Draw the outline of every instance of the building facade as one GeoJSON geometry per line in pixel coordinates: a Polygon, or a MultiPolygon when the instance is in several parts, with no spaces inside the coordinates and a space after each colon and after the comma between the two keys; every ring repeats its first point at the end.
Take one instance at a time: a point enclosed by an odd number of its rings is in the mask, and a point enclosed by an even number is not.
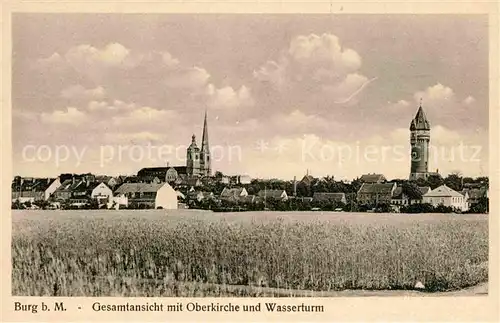
{"type": "Polygon", "coordinates": [[[177,192],[167,183],[123,183],[114,193],[115,196],[119,196],[128,202],[128,207],[137,208],[142,208],[146,207],[150,208],[177,209],[177,192]]]}
{"type": "Polygon", "coordinates": [[[91,193],[91,197],[92,199],[96,199],[99,205],[102,204],[106,204],[111,201],[113,197],[113,193],[111,189],[103,182],[101,183],[100,183],[92,189],[91,193]]]}
{"type": "Polygon", "coordinates": [[[387,181],[384,175],[382,174],[377,174],[374,173],[370,174],[365,174],[360,177],[360,182],[363,183],[383,183],[387,181]]]}
{"type": "Polygon", "coordinates": [[[430,191],[423,195],[423,203],[428,203],[435,207],[441,205],[451,207],[458,209],[462,211],[467,211],[469,207],[467,199],[467,195],[464,195],[452,189],[445,185],[442,185],[430,191]]]}
{"type": "Polygon", "coordinates": [[[224,188],[220,195],[220,200],[222,200],[228,202],[237,202],[243,197],[248,196],[248,193],[245,188],[241,187],[235,188],[226,188],[228,187],[224,188]]]}
{"type": "Polygon", "coordinates": [[[420,178],[426,179],[429,175],[428,169],[430,134],[430,124],[425,114],[421,105],[420,105],[415,117],[411,122],[410,126],[411,162],[411,166],[409,180],[414,181],[420,178]]]}
{"type": "Polygon", "coordinates": [[[268,190],[266,189],[264,190],[260,190],[258,193],[258,197],[266,199],[271,199],[284,201],[288,200],[288,196],[285,190],[276,189],[272,189],[268,190]]]}
{"type": "Polygon", "coordinates": [[[357,193],[357,201],[362,204],[370,204],[374,205],[383,204],[390,204],[395,191],[397,187],[397,183],[363,183],[357,193]]]}
{"type": "Polygon", "coordinates": [[[347,204],[347,200],[345,194],[346,193],[339,192],[335,193],[327,192],[314,192],[312,200],[316,202],[337,202],[345,204],[347,204]]]}
{"type": "Polygon", "coordinates": [[[178,209],[178,205],[177,192],[167,183],[165,183],[157,190],[155,198],[155,208],[170,209],[178,209]]]}

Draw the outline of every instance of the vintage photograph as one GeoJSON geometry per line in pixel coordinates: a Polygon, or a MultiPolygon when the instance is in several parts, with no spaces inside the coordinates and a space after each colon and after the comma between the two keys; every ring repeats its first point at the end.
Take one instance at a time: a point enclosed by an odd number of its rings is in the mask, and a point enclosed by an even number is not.
{"type": "MultiPolygon", "coordinates": [[[[489,210],[489,15],[427,14],[289,14],[12,13],[12,205],[11,292],[15,296],[160,297],[243,297],[488,296],[489,210]]],[[[301,312],[323,311],[316,305],[302,305],[301,312]]],[[[288,311],[277,307],[267,311],[288,311]]]]}

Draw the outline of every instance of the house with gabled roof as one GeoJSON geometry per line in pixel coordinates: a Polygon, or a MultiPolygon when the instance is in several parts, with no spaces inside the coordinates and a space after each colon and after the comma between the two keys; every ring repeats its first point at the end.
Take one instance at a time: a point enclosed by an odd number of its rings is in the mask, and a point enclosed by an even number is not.
{"type": "Polygon", "coordinates": [[[312,201],[317,202],[338,202],[346,204],[347,202],[345,193],[341,192],[334,193],[328,192],[314,192],[312,201]]]}
{"type": "Polygon", "coordinates": [[[307,170],[307,172],[305,176],[301,179],[300,184],[308,186],[311,186],[315,179],[312,175],[311,176],[307,170]]]}
{"type": "Polygon", "coordinates": [[[165,167],[151,167],[143,168],[137,172],[137,176],[141,178],[144,177],[157,177],[162,182],[167,182],[171,183],[175,181],[181,175],[187,175],[187,166],[167,166],[165,167]]]}
{"type": "Polygon", "coordinates": [[[158,184],[162,182],[164,182],[157,176],[156,176],[150,175],[152,176],[148,176],[138,177],[139,181],[139,182],[144,183],[154,183],[158,184]]]}
{"type": "Polygon", "coordinates": [[[465,196],[467,193],[469,205],[475,204],[479,202],[481,198],[488,198],[488,188],[486,187],[468,187],[463,189],[461,193],[465,196]]]}
{"type": "Polygon", "coordinates": [[[383,183],[387,181],[384,175],[383,174],[379,174],[371,173],[369,174],[365,174],[361,176],[359,180],[360,180],[361,183],[383,183]]]}
{"type": "Polygon", "coordinates": [[[103,182],[99,183],[96,183],[92,189],[90,193],[90,197],[98,202],[98,205],[106,204],[112,200],[113,198],[113,192],[110,187],[103,182]]]}
{"type": "Polygon", "coordinates": [[[370,204],[374,205],[381,204],[390,204],[395,191],[397,187],[397,183],[363,183],[357,193],[357,199],[358,203],[365,204],[370,204]]]}
{"type": "Polygon", "coordinates": [[[227,202],[238,202],[242,196],[243,197],[248,196],[248,193],[245,188],[242,187],[230,188],[225,187],[222,191],[220,195],[220,199],[227,202]]]}
{"type": "Polygon", "coordinates": [[[107,186],[111,188],[112,189],[113,189],[119,185],[120,183],[120,181],[118,177],[110,177],[108,181],[106,182],[107,186]]]}
{"type": "Polygon", "coordinates": [[[177,209],[177,192],[166,182],[164,183],[123,183],[113,194],[126,197],[128,202],[128,206],[136,208],[150,208],[177,209]]]}
{"type": "Polygon", "coordinates": [[[50,197],[51,201],[62,203],[68,203],[77,206],[81,206],[90,204],[92,200],[96,200],[99,204],[104,204],[108,202],[112,196],[112,190],[107,186],[105,182],[100,182],[96,180],[100,177],[86,176],[74,176],[71,178],[66,180],[54,190],[50,197]]]}
{"type": "Polygon", "coordinates": [[[69,200],[71,198],[72,192],[71,188],[74,184],[74,180],[72,179],[67,179],[55,190],[50,199],[57,202],[65,202],[69,200]]]}
{"type": "Polygon", "coordinates": [[[405,206],[409,205],[422,203],[422,196],[430,191],[430,187],[426,186],[427,187],[412,187],[404,185],[398,185],[394,192],[391,200],[391,204],[399,206],[405,206]]]}
{"type": "Polygon", "coordinates": [[[423,186],[425,187],[420,186],[418,187],[420,191],[420,192],[422,195],[422,196],[432,190],[431,189],[429,186],[423,186]]]}
{"type": "Polygon", "coordinates": [[[11,188],[11,193],[12,201],[18,201],[22,203],[27,202],[31,202],[47,200],[60,185],[59,178],[26,178],[16,177],[12,183],[11,188]]]}
{"type": "Polygon", "coordinates": [[[455,208],[464,211],[468,211],[468,204],[467,197],[445,185],[442,185],[430,191],[423,195],[423,202],[433,205],[435,207],[442,205],[455,208]]]}
{"type": "Polygon", "coordinates": [[[257,195],[261,198],[279,200],[284,201],[288,200],[288,196],[285,190],[277,189],[266,189],[264,190],[260,190],[257,195]]]}
{"type": "Polygon", "coordinates": [[[112,177],[107,175],[96,175],[95,177],[95,181],[100,183],[101,182],[108,183],[109,181],[112,177]]]}
{"type": "Polygon", "coordinates": [[[83,180],[78,180],[75,185],[70,186],[71,194],[69,200],[70,205],[79,206],[87,205],[90,204],[90,193],[93,187],[89,189],[88,183],[83,180]]]}
{"type": "Polygon", "coordinates": [[[188,200],[199,202],[204,201],[202,200],[214,199],[214,195],[213,192],[197,190],[190,190],[187,194],[188,200]]]}

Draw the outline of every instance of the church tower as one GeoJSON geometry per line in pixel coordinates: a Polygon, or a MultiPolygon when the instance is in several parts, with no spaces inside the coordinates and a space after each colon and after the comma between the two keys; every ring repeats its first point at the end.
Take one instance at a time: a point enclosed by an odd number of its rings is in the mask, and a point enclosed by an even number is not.
{"type": "Polygon", "coordinates": [[[426,117],[421,104],[421,102],[415,118],[411,122],[410,126],[411,138],[410,136],[411,150],[411,163],[410,180],[416,180],[420,178],[426,179],[428,175],[429,146],[430,140],[430,124],[426,117]]]}
{"type": "Polygon", "coordinates": [[[194,134],[192,136],[192,141],[190,145],[187,149],[187,167],[186,172],[188,176],[200,175],[200,150],[197,146],[196,142],[196,138],[194,134]]]}
{"type": "Polygon", "coordinates": [[[207,112],[205,111],[204,123],[203,127],[202,142],[200,157],[200,163],[201,175],[204,176],[211,176],[211,162],[209,142],[208,136],[207,117],[207,112]]]}

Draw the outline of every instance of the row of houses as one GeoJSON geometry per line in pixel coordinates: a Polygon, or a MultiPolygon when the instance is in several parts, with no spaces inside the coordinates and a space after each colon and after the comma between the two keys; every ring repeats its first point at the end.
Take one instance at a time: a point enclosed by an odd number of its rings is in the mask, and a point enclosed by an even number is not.
{"type": "MultiPolygon", "coordinates": [[[[164,175],[166,180],[171,168],[150,168],[139,171],[137,176],[120,177],[63,174],[57,178],[15,178],[12,184],[12,201],[33,202],[43,200],[58,204],[68,204],[78,207],[94,203],[100,206],[144,208],[177,208],[179,200],[201,202],[205,200],[212,200],[244,204],[259,203],[269,200],[286,201],[290,199],[299,199],[306,202],[354,203],[369,205],[389,204],[398,207],[421,203],[428,203],[434,206],[445,205],[464,211],[483,197],[489,197],[487,188],[476,185],[464,186],[464,191],[458,192],[444,185],[432,190],[428,187],[419,187],[399,185],[394,182],[387,182],[384,176],[379,174],[367,174],[360,177],[361,186],[356,193],[328,192],[316,192],[310,197],[289,196],[285,190],[265,189],[254,195],[249,195],[243,183],[250,183],[249,179],[239,176],[231,179],[230,183],[217,197],[213,192],[202,189],[204,178],[197,177],[189,178],[176,177],[177,182],[162,181],[158,178],[164,175]]],[[[301,182],[313,181],[312,175],[306,174],[301,182]]],[[[211,178],[222,183],[220,178],[211,178]]]]}
{"type": "Polygon", "coordinates": [[[29,178],[19,179],[15,179],[12,185],[12,202],[18,201],[20,203],[44,201],[51,203],[56,207],[63,205],[68,205],[74,207],[83,207],[94,203],[99,207],[114,207],[155,208],[176,209],[178,206],[178,193],[167,183],[126,183],[111,185],[117,188],[113,190],[104,179],[88,174],[83,175],[77,175],[70,178],[66,179],[61,183],[61,177],[53,179],[33,179],[29,178]]]}
{"type": "Polygon", "coordinates": [[[166,182],[173,186],[192,186],[196,187],[216,182],[228,185],[246,185],[251,183],[251,177],[247,175],[236,175],[230,176],[217,173],[213,176],[189,175],[187,173],[186,166],[168,166],[166,167],[150,167],[139,170],[136,176],[132,176],[124,179],[124,182],[154,182],[158,183],[162,182],[166,182]]]}
{"type": "Polygon", "coordinates": [[[275,189],[268,189],[260,190],[256,195],[249,195],[245,187],[231,187],[233,188],[225,187],[219,196],[215,196],[212,192],[200,191],[193,189],[188,193],[188,200],[191,200],[199,202],[208,199],[218,200],[231,203],[251,204],[254,203],[263,203],[268,200],[281,201],[287,201],[291,199],[298,199],[309,202],[316,201],[320,201],[341,202],[345,204],[347,203],[346,194],[342,193],[314,193],[313,197],[303,197],[289,196],[285,190],[275,189]]]}
{"type": "Polygon", "coordinates": [[[457,209],[461,211],[467,211],[472,204],[478,203],[480,199],[484,197],[488,198],[488,190],[486,187],[470,188],[465,188],[460,192],[456,191],[444,184],[432,190],[428,187],[417,187],[418,192],[390,182],[388,183],[363,183],[357,194],[357,199],[358,203],[375,205],[380,204],[390,204],[398,207],[416,204],[426,203],[436,207],[440,205],[457,209]]]}
{"type": "MultiPolygon", "coordinates": [[[[398,209],[403,206],[426,203],[436,207],[440,205],[454,208],[461,211],[467,211],[473,203],[477,203],[480,198],[489,196],[487,188],[471,188],[458,192],[445,185],[440,186],[432,190],[428,187],[405,187],[394,182],[384,183],[375,183],[363,183],[357,193],[353,197],[341,192],[335,193],[329,193],[318,192],[314,193],[312,197],[300,197],[301,201],[314,202],[322,202],[347,204],[349,202],[355,202],[366,205],[378,205],[382,204],[391,205],[398,209]]],[[[257,195],[249,195],[244,187],[237,188],[225,188],[219,197],[222,201],[238,203],[261,203],[271,199],[281,201],[287,201],[290,199],[298,199],[294,196],[288,196],[285,190],[260,190],[257,195]]],[[[215,199],[213,193],[209,192],[197,192],[194,189],[190,196],[195,196],[197,201],[201,201],[206,198],[215,199]]]]}

